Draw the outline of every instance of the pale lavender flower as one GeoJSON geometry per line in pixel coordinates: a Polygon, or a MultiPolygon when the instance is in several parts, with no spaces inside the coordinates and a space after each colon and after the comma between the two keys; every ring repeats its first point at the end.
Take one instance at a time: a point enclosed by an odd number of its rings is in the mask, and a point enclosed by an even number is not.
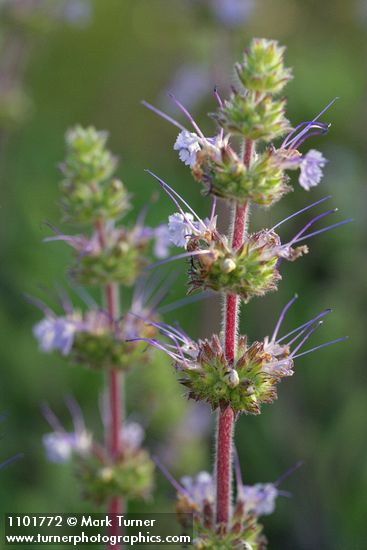
{"type": "MultiPolygon", "coordinates": [[[[183,125],[167,114],[145,101],[142,102],[143,105],[181,130],[174,145],[174,149],[179,151],[179,158],[188,166],[193,167],[196,161],[196,156],[202,147],[210,148],[213,154],[220,156],[221,148],[228,144],[229,136],[224,136],[222,128],[218,134],[213,137],[206,137],[191,114],[186,108],[173,94],[168,94],[174,103],[187,118],[195,131],[190,133],[183,125]]],[[[216,90],[214,95],[221,101],[216,90]]]]}
{"type": "Polygon", "coordinates": [[[162,224],[154,229],[154,255],[159,259],[163,259],[168,257],[169,253],[169,249],[171,245],[171,240],[169,228],[167,224],[162,224]]]}
{"type": "Polygon", "coordinates": [[[51,462],[60,463],[64,463],[70,460],[73,454],[73,453],[80,454],[85,454],[90,449],[91,443],[91,436],[86,432],[80,434],[63,432],[60,431],[47,434],[43,436],[43,444],[45,448],[47,459],[51,462]]]}
{"type": "Polygon", "coordinates": [[[315,117],[310,121],[303,122],[299,124],[287,135],[279,149],[274,151],[274,162],[284,169],[300,169],[299,183],[306,191],[319,184],[323,175],[322,168],[326,165],[327,161],[320,151],[312,149],[307,154],[301,154],[298,148],[308,139],[314,136],[323,135],[329,131],[330,124],[319,122],[319,118],[330,108],[337,99],[335,98],[315,117]]]}
{"type": "Polygon", "coordinates": [[[216,233],[216,223],[217,219],[216,212],[216,200],[214,197],[210,218],[206,218],[202,220],[186,201],[171,187],[159,177],[149,170],[147,170],[159,183],[162,188],[172,200],[179,211],[169,217],[168,228],[171,242],[177,246],[186,248],[187,238],[193,235],[199,237],[216,233]],[[188,212],[183,210],[183,207],[190,211],[188,212]]]}
{"type": "Polygon", "coordinates": [[[52,462],[59,463],[64,463],[70,460],[74,454],[83,456],[91,451],[93,443],[91,434],[86,430],[83,418],[79,406],[73,398],[70,397],[65,400],[72,417],[74,428],[73,432],[67,432],[62,426],[57,418],[48,406],[44,406],[44,415],[54,431],[43,436],[43,444],[45,448],[47,459],[52,462]]]}
{"type": "Polygon", "coordinates": [[[319,151],[312,149],[307,154],[302,157],[300,164],[300,172],[299,183],[304,189],[308,191],[312,187],[317,186],[320,182],[323,175],[322,168],[326,165],[327,161],[324,157],[319,151]]]}
{"type": "MultiPolygon", "coordinates": [[[[166,258],[169,252],[168,248],[170,243],[168,228],[166,224],[162,224],[154,228],[144,225],[144,216],[140,216],[137,221],[134,227],[129,230],[116,226],[114,222],[110,221],[106,226],[105,236],[107,244],[111,248],[124,239],[129,246],[139,246],[148,242],[152,242],[154,255],[159,259],[166,258]]],[[[60,232],[56,227],[51,227],[57,235],[45,239],[46,242],[59,241],[63,241],[67,243],[79,253],[79,259],[86,255],[95,256],[101,253],[102,247],[97,230],[89,237],[82,235],[66,235],[60,232]]]]}
{"type": "Polygon", "coordinates": [[[121,430],[120,439],[121,437],[122,446],[125,450],[127,448],[133,450],[138,449],[141,445],[142,441],[144,440],[145,434],[144,428],[138,423],[133,421],[127,421],[124,425],[121,430]]]}
{"type": "Polygon", "coordinates": [[[193,235],[194,217],[191,213],[182,214],[178,212],[169,216],[169,222],[168,224],[170,241],[176,246],[185,248],[189,237],[193,235]]]}
{"type": "Polygon", "coordinates": [[[250,486],[245,485],[241,487],[241,495],[244,502],[246,513],[254,513],[256,516],[269,515],[274,512],[276,499],[279,495],[278,489],[271,483],[257,483],[256,485],[250,486]]]}
{"type": "Polygon", "coordinates": [[[178,150],[180,160],[186,165],[191,167],[195,164],[196,160],[196,156],[197,152],[201,150],[200,143],[201,139],[196,133],[187,131],[188,130],[183,130],[179,133],[174,146],[174,150],[178,150]]]}
{"type": "Polygon", "coordinates": [[[68,317],[46,317],[38,323],[35,326],[33,330],[34,335],[38,341],[39,347],[43,352],[50,352],[54,350],[60,351],[62,355],[68,355],[72,347],[77,330],[77,325],[75,321],[67,318],[68,317]]]}
{"type": "Polygon", "coordinates": [[[181,485],[185,490],[187,495],[199,508],[203,508],[206,501],[210,503],[214,502],[215,496],[215,483],[212,475],[207,472],[203,471],[198,473],[196,477],[185,476],[181,480],[181,485]]]}

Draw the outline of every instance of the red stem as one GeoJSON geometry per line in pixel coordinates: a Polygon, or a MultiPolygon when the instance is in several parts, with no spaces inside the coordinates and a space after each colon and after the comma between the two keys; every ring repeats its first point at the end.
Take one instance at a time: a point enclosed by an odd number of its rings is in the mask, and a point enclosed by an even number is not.
{"type": "MultiPolygon", "coordinates": [[[[230,517],[231,491],[231,484],[232,480],[231,471],[232,440],[234,424],[234,411],[229,407],[219,412],[217,438],[216,475],[216,520],[217,524],[224,533],[227,530],[230,517]]],[[[228,363],[232,364],[234,360],[237,342],[237,322],[239,310],[239,298],[235,295],[226,295],[225,318],[225,353],[228,363]]],[[[233,224],[232,247],[235,251],[242,245],[246,226],[248,207],[248,203],[236,206],[233,224]]],[[[245,142],[244,165],[249,166],[251,160],[252,150],[252,141],[245,142]]]]}
{"type": "MultiPolygon", "coordinates": [[[[121,431],[123,418],[122,395],[122,385],[121,374],[118,370],[111,368],[108,373],[108,384],[110,412],[109,432],[107,435],[107,444],[110,456],[112,460],[116,460],[122,452],[120,435],[121,431]]],[[[112,325],[119,316],[119,292],[118,285],[111,283],[105,286],[105,298],[107,311],[112,325]]],[[[124,503],[122,497],[115,497],[110,500],[108,507],[108,515],[119,514],[123,513],[124,503]]],[[[106,247],[106,242],[103,222],[97,221],[96,227],[101,247],[106,247]]],[[[116,537],[121,534],[121,528],[119,528],[118,523],[114,521],[112,515],[112,525],[109,529],[109,535],[116,537]]],[[[107,545],[107,549],[121,550],[122,545],[107,545]]]]}

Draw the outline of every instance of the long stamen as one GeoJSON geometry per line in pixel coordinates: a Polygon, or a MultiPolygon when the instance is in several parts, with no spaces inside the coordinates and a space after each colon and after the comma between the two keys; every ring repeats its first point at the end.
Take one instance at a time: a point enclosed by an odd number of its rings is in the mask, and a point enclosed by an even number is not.
{"type": "Polygon", "coordinates": [[[311,121],[306,121],[298,124],[286,137],[279,148],[284,149],[287,145],[291,137],[294,136],[295,133],[303,127],[311,123],[309,122],[311,121]]]}
{"type": "MultiPolygon", "coordinates": [[[[184,212],[172,195],[176,196],[183,204],[194,216],[202,225],[206,230],[206,226],[199,216],[197,214],[185,200],[171,187],[158,176],[153,172],[148,169],[144,170],[154,177],[158,181],[180,210],[181,213],[185,216],[184,212]]],[[[192,228],[196,231],[196,229],[189,220],[185,217],[186,220],[192,228]]]]}
{"type": "Polygon", "coordinates": [[[174,125],[183,131],[187,131],[187,129],[177,121],[162,111],[155,107],[151,104],[144,100],[141,103],[150,110],[156,114],[174,125]]]}
{"type": "Polygon", "coordinates": [[[329,309],[328,309],[317,316],[313,321],[308,323],[295,337],[288,342],[287,341],[287,346],[290,346],[302,336],[308,329],[311,325],[312,325],[319,319],[330,313],[333,310],[329,309]]]}
{"type": "Polygon", "coordinates": [[[313,323],[310,323],[304,328],[285,345],[290,346],[295,342],[303,335],[307,332],[309,328],[313,323]]]}
{"type": "Polygon", "coordinates": [[[325,124],[321,126],[321,122],[319,127],[316,125],[309,128],[315,128],[319,128],[318,129],[312,132],[310,132],[306,134],[302,137],[295,143],[292,144],[292,145],[294,149],[298,149],[305,141],[314,136],[323,135],[325,135],[328,131],[331,125],[329,124],[325,124]]]}
{"type": "Polygon", "coordinates": [[[178,275],[176,271],[168,276],[162,283],[160,287],[156,290],[156,294],[151,298],[150,309],[153,312],[159,304],[167,297],[171,290],[173,284],[176,280],[178,275]]]}
{"type": "Polygon", "coordinates": [[[200,300],[207,299],[214,294],[210,291],[204,291],[199,294],[186,297],[175,301],[158,309],[157,311],[162,314],[164,314],[179,308],[196,302],[200,300]]]}
{"type": "Polygon", "coordinates": [[[44,417],[55,432],[59,432],[66,433],[65,429],[61,424],[59,420],[51,409],[47,404],[44,404],[41,406],[44,417]]]}
{"type": "Polygon", "coordinates": [[[210,222],[213,222],[215,216],[217,200],[216,196],[213,197],[212,210],[211,208],[210,222]]]}
{"type": "Polygon", "coordinates": [[[150,270],[151,270],[159,266],[163,265],[172,261],[175,261],[180,259],[192,257],[193,256],[208,255],[212,254],[212,251],[208,250],[198,250],[200,251],[188,252],[184,253],[165,259],[150,265],[145,269],[150,270]]]}
{"type": "Polygon", "coordinates": [[[281,342],[296,332],[300,331],[301,330],[305,327],[307,327],[313,324],[319,319],[331,312],[332,310],[333,309],[329,308],[323,311],[314,318],[299,326],[277,340],[277,344],[281,342]]]}
{"type": "Polygon", "coordinates": [[[142,309],[148,302],[152,297],[154,293],[157,289],[162,279],[162,273],[156,273],[152,275],[154,276],[147,277],[147,275],[140,276],[135,285],[132,301],[132,306],[129,311],[138,311],[142,309]]]}
{"type": "Polygon", "coordinates": [[[333,209],[323,213],[316,216],[307,223],[291,240],[286,246],[290,246],[297,241],[297,239],[307,231],[307,229],[313,225],[318,221],[323,218],[329,215],[337,212],[339,210],[336,208],[334,209],[333,209]]]}
{"type": "MultiPolygon", "coordinates": [[[[174,203],[183,217],[187,224],[188,224],[192,231],[196,232],[196,228],[188,217],[175,197],[172,188],[171,188],[162,180],[159,177],[149,170],[145,171],[154,176],[160,184],[163,189],[168,195],[174,203]]],[[[180,198],[185,205],[185,203],[180,197],[180,198]]]]}
{"type": "Polygon", "coordinates": [[[292,498],[292,493],[288,491],[282,490],[278,490],[277,493],[278,496],[284,496],[282,497],[292,498]]]}
{"type": "Polygon", "coordinates": [[[183,113],[184,113],[194,128],[202,139],[206,140],[205,136],[204,135],[192,116],[189,112],[179,100],[171,93],[168,93],[169,96],[183,113]]]}
{"type": "Polygon", "coordinates": [[[324,202],[332,197],[333,196],[329,195],[311,204],[296,212],[279,222],[274,226],[272,227],[270,231],[274,230],[286,222],[304,212],[324,202]]]}
{"type": "Polygon", "coordinates": [[[304,465],[304,461],[302,460],[301,460],[291,467],[276,480],[273,484],[277,488],[280,484],[297,470],[304,465]]]}
{"type": "Polygon", "coordinates": [[[130,342],[143,341],[161,351],[162,351],[171,357],[176,360],[180,359],[179,355],[176,354],[167,349],[168,344],[163,345],[162,343],[157,341],[157,340],[141,337],[137,337],[135,338],[131,338],[126,340],[126,342],[130,342]]]}
{"type": "Polygon", "coordinates": [[[151,322],[147,324],[154,326],[159,329],[163,334],[167,336],[171,339],[176,343],[176,347],[178,344],[178,340],[180,340],[183,344],[187,344],[189,341],[185,334],[179,332],[181,331],[163,323],[151,322]]]}
{"type": "Polygon", "coordinates": [[[181,329],[177,327],[172,326],[162,322],[158,323],[156,323],[156,324],[158,328],[162,327],[168,330],[169,331],[173,334],[178,336],[185,344],[191,343],[191,338],[181,329]]]}
{"type": "Polygon", "coordinates": [[[84,303],[86,305],[91,309],[93,308],[96,309],[99,307],[96,300],[93,298],[87,290],[80,286],[75,285],[73,281],[69,280],[68,281],[69,285],[72,289],[77,295],[84,303]]]}
{"type": "Polygon", "coordinates": [[[24,455],[23,453],[19,453],[7,459],[0,464],[0,467],[1,469],[6,467],[12,463],[24,457],[24,455]]]}
{"type": "Polygon", "coordinates": [[[298,141],[318,119],[333,105],[338,98],[339,97],[336,97],[313,119],[312,119],[308,125],[306,125],[304,129],[295,137],[289,143],[288,141],[288,146],[292,146],[293,141],[298,141]]]}
{"type": "Polygon", "coordinates": [[[56,316],[54,312],[41,300],[33,297],[25,293],[24,292],[23,296],[27,301],[28,302],[33,305],[40,309],[44,314],[44,315],[48,317],[55,318],[56,316]]]}
{"type": "Polygon", "coordinates": [[[299,295],[295,294],[293,298],[287,303],[281,312],[281,313],[275,327],[271,340],[273,342],[275,342],[278,333],[285,316],[288,310],[297,299],[299,295]]]}
{"type": "Polygon", "coordinates": [[[295,241],[292,242],[292,244],[295,244],[302,241],[317,235],[335,228],[355,221],[352,217],[347,219],[336,223],[311,233],[307,235],[305,235],[295,241]]]}
{"type": "Polygon", "coordinates": [[[243,492],[243,483],[241,469],[238,452],[236,447],[234,447],[233,452],[233,465],[235,474],[237,490],[237,494],[242,494],[243,492]]]}
{"type": "Polygon", "coordinates": [[[309,350],[303,352],[293,357],[294,359],[315,351],[322,348],[326,347],[335,343],[336,343],[347,340],[350,337],[346,336],[328,342],[315,347],[309,350]]]}
{"type": "Polygon", "coordinates": [[[162,473],[171,484],[176,490],[179,493],[186,495],[191,500],[190,496],[187,490],[178,483],[171,474],[168,470],[161,462],[157,456],[152,456],[153,460],[162,473]]]}
{"type": "Polygon", "coordinates": [[[65,398],[65,402],[68,409],[71,415],[73,421],[75,432],[79,433],[85,430],[85,425],[81,409],[79,405],[75,399],[71,395],[67,395],[65,398]]]}
{"type": "Polygon", "coordinates": [[[330,126],[329,124],[319,122],[312,124],[312,121],[307,121],[301,123],[294,128],[288,135],[283,142],[281,146],[281,149],[288,147],[295,149],[302,143],[307,139],[313,135],[326,134],[330,126]],[[317,131],[306,134],[299,140],[299,135],[295,136],[294,134],[303,127],[307,127],[307,131],[313,128],[317,129],[317,131]],[[289,139],[293,136],[293,140],[289,139]]]}
{"type": "MultiPolygon", "coordinates": [[[[214,94],[217,101],[221,109],[223,107],[223,103],[218,91],[218,87],[216,85],[214,88],[214,94]]],[[[221,142],[223,140],[224,130],[221,126],[220,131],[220,138],[221,142]]]]}
{"type": "Polygon", "coordinates": [[[301,341],[292,352],[289,357],[291,358],[295,358],[294,357],[297,352],[311,336],[316,329],[322,324],[323,324],[323,321],[321,320],[315,325],[310,328],[307,333],[301,341]]]}

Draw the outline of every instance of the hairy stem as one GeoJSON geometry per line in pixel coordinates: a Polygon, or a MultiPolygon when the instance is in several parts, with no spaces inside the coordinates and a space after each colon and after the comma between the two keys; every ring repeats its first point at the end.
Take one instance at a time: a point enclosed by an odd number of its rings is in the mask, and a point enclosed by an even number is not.
{"type": "MultiPolygon", "coordinates": [[[[121,445],[121,437],[120,437],[123,419],[123,405],[122,400],[123,374],[111,366],[108,375],[109,411],[109,432],[106,438],[108,449],[112,460],[117,459],[122,452],[121,445]]],[[[104,288],[105,299],[107,311],[112,325],[119,315],[119,288],[117,284],[111,283],[104,288]]],[[[124,509],[124,503],[122,497],[113,497],[108,504],[108,513],[112,515],[122,513],[124,509]]],[[[105,247],[106,245],[104,226],[103,222],[97,222],[96,227],[101,247],[105,247]]],[[[109,531],[110,536],[117,536],[122,533],[117,523],[112,520],[112,525],[109,531]]],[[[108,549],[120,550],[123,546],[119,545],[111,546],[107,545],[108,549]]]]}
{"type": "MultiPolygon", "coordinates": [[[[235,420],[234,415],[234,411],[229,407],[219,412],[217,434],[216,465],[216,522],[223,532],[227,530],[230,517],[231,503],[231,485],[232,481],[231,468],[232,446],[233,433],[235,420]]],[[[238,297],[230,294],[226,296],[224,316],[225,336],[225,353],[228,363],[232,364],[234,360],[237,344],[237,325],[240,301],[238,297]]],[[[242,245],[247,222],[248,212],[248,202],[241,205],[236,205],[233,215],[232,226],[232,245],[233,249],[237,249],[242,245]]],[[[244,162],[246,166],[250,165],[253,145],[251,141],[245,141],[244,162]]]]}

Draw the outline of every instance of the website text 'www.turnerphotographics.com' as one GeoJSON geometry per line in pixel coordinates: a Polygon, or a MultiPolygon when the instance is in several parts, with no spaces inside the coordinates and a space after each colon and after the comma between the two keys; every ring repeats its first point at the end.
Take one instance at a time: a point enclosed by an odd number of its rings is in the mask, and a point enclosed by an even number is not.
{"type": "Polygon", "coordinates": [[[116,515],[94,514],[53,514],[4,514],[4,545],[54,545],[72,547],[77,547],[81,545],[98,545],[107,544],[114,546],[124,544],[130,547],[148,545],[167,545],[181,547],[190,547],[193,539],[193,522],[191,514],[186,514],[181,519],[185,529],[177,525],[176,516],[172,514],[134,514],[116,515]]]}

